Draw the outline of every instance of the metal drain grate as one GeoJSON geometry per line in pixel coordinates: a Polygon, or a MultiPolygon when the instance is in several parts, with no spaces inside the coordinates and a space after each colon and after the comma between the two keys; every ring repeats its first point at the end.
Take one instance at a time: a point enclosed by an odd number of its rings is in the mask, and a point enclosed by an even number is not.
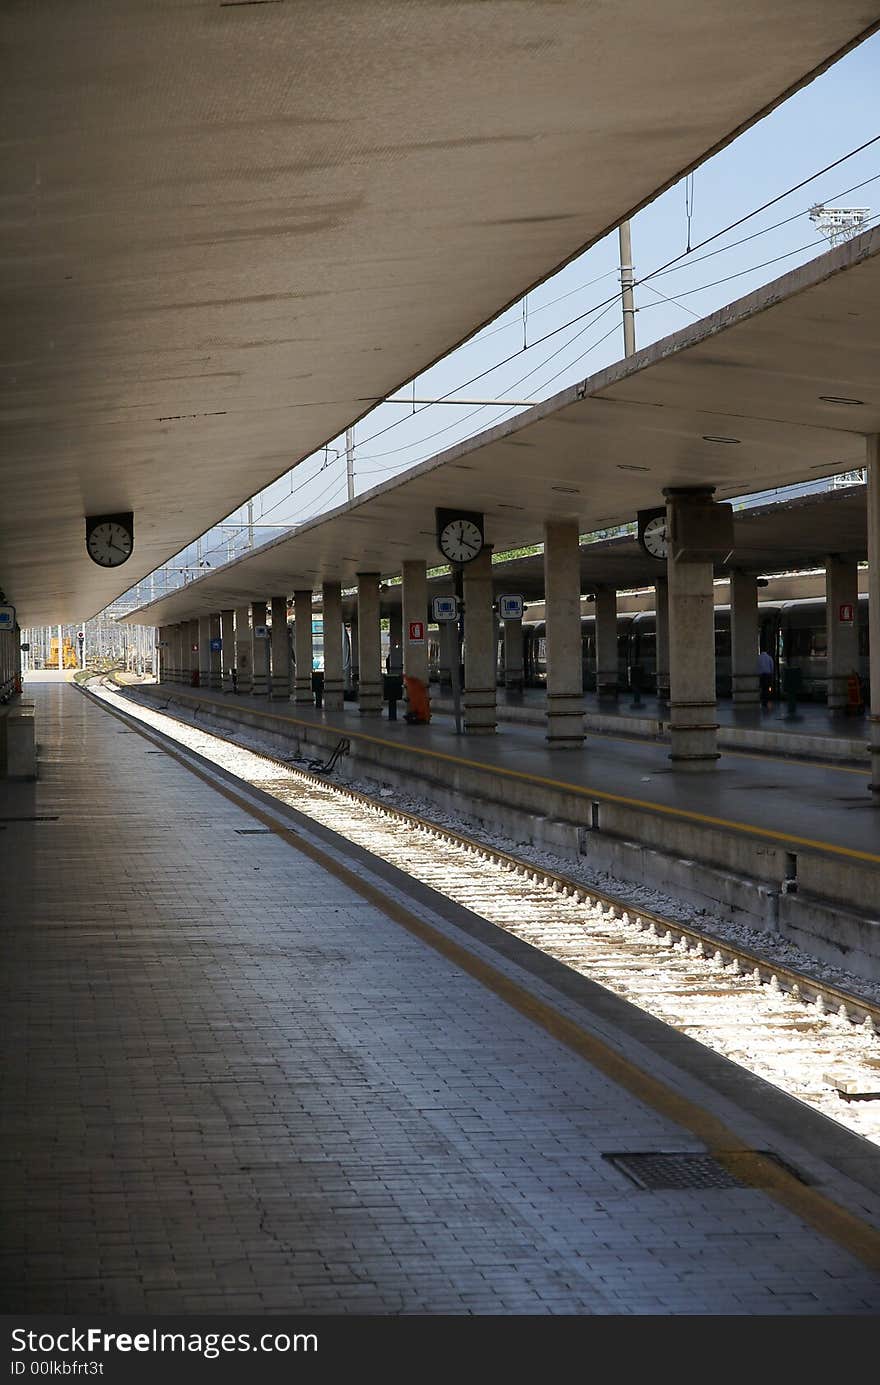
{"type": "Polygon", "coordinates": [[[602,1157],[611,1163],[643,1190],[685,1190],[730,1189],[763,1186],[761,1160],[766,1160],[795,1178],[802,1183],[806,1181],[800,1173],[773,1151],[724,1151],[724,1163],[708,1153],[605,1153],[602,1157]]]}
{"type": "Polygon", "coordinates": [[[256,829],[234,829],[237,835],[270,835],[271,833],[270,829],[262,828],[256,829]]]}

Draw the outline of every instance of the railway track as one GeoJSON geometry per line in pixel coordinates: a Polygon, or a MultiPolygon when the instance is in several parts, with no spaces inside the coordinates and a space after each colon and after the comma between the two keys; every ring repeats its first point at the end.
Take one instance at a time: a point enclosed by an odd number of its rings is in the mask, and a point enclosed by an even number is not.
{"type": "Polygon", "coordinates": [[[863,998],[650,911],[628,905],[610,895],[369,796],[266,751],[246,748],[220,734],[146,707],[105,687],[97,695],[124,715],[149,726],[167,739],[190,749],[467,908],[498,927],[527,942],[876,1143],[880,1143],[880,1100],[866,1099],[880,1092],[880,1007],[863,998]]]}

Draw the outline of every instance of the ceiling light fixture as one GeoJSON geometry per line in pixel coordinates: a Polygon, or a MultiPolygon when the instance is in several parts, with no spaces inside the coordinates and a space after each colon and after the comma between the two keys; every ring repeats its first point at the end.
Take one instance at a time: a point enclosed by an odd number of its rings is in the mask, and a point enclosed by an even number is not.
{"type": "Polygon", "coordinates": [[[555,492],[567,494],[580,494],[580,490],[578,488],[561,485],[560,485],[550,487],[555,492]]]}
{"type": "Polygon", "coordinates": [[[821,395],[817,397],[821,400],[820,401],[838,405],[863,406],[865,401],[854,398],[830,395],[821,395]]]}
{"type": "Polygon", "coordinates": [[[616,464],[617,469],[625,471],[640,472],[647,472],[651,469],[645,466],[633,464],[616,464]]]}
{"type": "Polygon", "coordinates": [[[703,435],[703,440],[712,443],[728,445],[739,445],[742,441],[736,437],[717,435],[703,435]]]}

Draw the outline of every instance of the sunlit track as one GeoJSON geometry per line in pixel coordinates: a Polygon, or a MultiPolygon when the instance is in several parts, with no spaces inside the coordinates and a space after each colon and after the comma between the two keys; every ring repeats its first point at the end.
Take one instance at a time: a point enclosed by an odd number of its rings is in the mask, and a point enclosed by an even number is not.
{"type": "Polygon", "coordinates": [[[523,940],[872,1141],[880,1144],[880,1100],[845,1100],[840,1094],[841,1079],[849,1079],[851,1093],[880,1092],[880,1007],[649,912],[624,905],[610,897],[337,784],[262,751],[247,749],[220,734],[208,732],[92,683],[91,691],[118,711],[199,755],[448,897],[498,927],[523,940]]]}

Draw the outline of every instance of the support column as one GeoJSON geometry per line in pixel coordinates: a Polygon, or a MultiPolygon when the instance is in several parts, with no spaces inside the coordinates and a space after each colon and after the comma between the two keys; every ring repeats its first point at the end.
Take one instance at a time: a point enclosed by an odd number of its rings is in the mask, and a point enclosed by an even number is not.
{"type": "Polygon", "coordinates": [[[522,619],[505,620],[503,649],[504,665],[504,685],[508,693],[521,693],[524,685],[523,646],[522,619]]]}
{"type": "Polygon", "coordinates": [[[186,679],[186,683],[192,685],[193,674],[200,671],[199,619],[192,619],[186,624],[188,659],[186,679]]]}
{"type": "Polygon", "coordinates": [[[403,671],[403,649],[402,632],[403,624],[402,601],[401,606],[391,606],[389,618],[389,639],[388,672],[401,675],[403,671]]]}
{"type": "Polygon", "coordinates": [[[357,614],[356,608],[351,617],[349,626],[350,636],[351,664],[351,688],[356,694],[359,681],[359,634],[357,614]]]}
{"type": "Polygon", "coordinates": [[[439,622],[438,631],[439,654],[438,667],[438,679],[441,692],[446,693],[452,689],[452,672],[454,661],[457,656],[455,630],[457,622],[453,621],[439,622]]]}
{"type": "Polygon", "coordinates": [[[226,608],[220,612],[220,634],[222,643],[221,660],[222,675],[221,680],[221,688],[224,693],[230,693],[233,688],[232,672],[235,665],[235,641],[234,610],[226,608]]]}
{"type": "Polygon", "coordinates": [[[359,711],[362,716],[380,716],[382,711],[383,693],[381,662],[381,647],[379,573],[358,573],[358,629],[359,651],[359,711]]]}
{"type": "Polygon", "coordinates": [[[341,584],[337,582],[325,582],[322,587],[323,609],[324,686],[323,696],[324,706],[329,713],[343,711],[344,699],[343,662],[343,629],[341,584]]]}
{"type": "Polygon", "coordinates": [[[235,661],[237,690],[239,694],[250,694],[252,685],[252,641],[249,621],[250,607],[246,605],[235,608],[235,661]]]}
{"type": "Polygon", "coordinates": [[[294,691],[293,699],[296,704],[314,703],[312,680],[313,649],[312,644],[312,589],[300,589],[294,592],[294,614],[295,666],[294,691]]]}
{"type": "Polygon", "coordinates": [[[760,681],[757,668],[759,635],[757,579],[755,575],[734,569],[730,575],[731,664],[732,700],[734,705],[744,707],[758,705],[760,698],[760,681]]]}
{"type": "MultiPolygon", "coordinates": [[[[671,544],[667,567],[669,602],[670,707],[671,761],[677,770],[704,771],[713,769],[718,759],[715,678],[714,568],[711,562],[673,561],[671,544]]],[[[681,507],[688,503],[688,494],[675,494],[667,497],[667,533],[676,533],[676,519],[681,507]]]]}
{"type": "Polygon", "coordinates": [[[616,699],[618,691],[617,591],[612,587],[601,586],[597,589],[595,602],[596,628],[597,693],[599,699],[616,699]]]}
{"type": "Polygon", "coordinates": [[[479,555],[463,567],[463,581],[465,645],[463,706],[465,733],[482,734],[494,733],[496,726],[497,636],[497,621],[493,606],[491,555],[493,546],[485,544],[479,555]]]}
{"type": "Polygon", "coordinates": [[[869,717],[870,733],[871,779],[870,787],[874,804],[880,808],[880,434],[871,434],[866,440],[867,488],[868,588],[870,712],[869,717]]]}
{"type": "MultiPolygon", "coordinates": [[[[579,531],[578,520],[545,522],[544,537],[545,610],[547,663],[547,739],[552,747],[580,749],[584,739],[583,678],[581,643],[579,531]]],[[[612,594],[616,608],[616,592],[612,594]]]]}
{"type": "Polygon", "coordinates": [[[211,633],[211,621],[210,614],[199,618],[197,622],[198,634],[198,659],[199,681],[200,687],[208,689],[212,686],[211,671],[212,666],[210,645],[211,633]]]}
{"type": "Polygon", "coordinates": [[[268,690],[269,666],[269,642],[267,637],[258,637],[255,633],[258,627],[267,628],[267,606],[265,601],[256,601],[251,603],[252,633],[252,691],[254,696],[266,697],[268,690]]]}
{"type": "Polygon", "coordinates": [[[210,660],[210,686],[212,690],[221,690],[223,685],[223,661],[222,648],[214,648],[213,643],[222,642],[221,619],[220,614],[215,612],[209,615],[210,660]]]}
{"type": "Polygon", "coordinates": [[[403,673],[428,685],[427,613],[428,609],[427,580],[427,566],[423,560],[407,560],[402,563],[402,630],[404,638],[403,649],[403,673]],[[420,644],[409,640],[410,625],[414,622],[422,622],[423,638],[420,644]]]}
{"type": "Polygon", "coordinates": [[[655,628],[656,694],[659,702],[668,704],[670,694],[669,679],[669,628],[668,605],[668,583],[666,577],[658,579],[654,584],[655,596],[655,628]]]}
{"type": "Polygon", "coordinates": [[[830,710],[845,710],[848,704],[848,679],[851,674],[857,674],[859,666],[858,641],[858,562],[831,555],[826,560],[826,624],[828,680],[827,687],[827,703],[830,710]],[[841,620],[842,608],[845,615],[851,612],[852,620],[848,622],[841,620]]]}
{"type": "Polygon", "coordinates": [[[167,668],[168,664],[168,648],[160,647],[168,641],[168,626],[160,626],[156,634],[156,647],[154,653],[156,682],[168,682],[167,668]]]}
{"type": "Polygon", "coordinates": [[[287,617],[287,601],[285,596],[271,598],[271,696],[273,700],[290,700],[290,644],[287,617]]]}

